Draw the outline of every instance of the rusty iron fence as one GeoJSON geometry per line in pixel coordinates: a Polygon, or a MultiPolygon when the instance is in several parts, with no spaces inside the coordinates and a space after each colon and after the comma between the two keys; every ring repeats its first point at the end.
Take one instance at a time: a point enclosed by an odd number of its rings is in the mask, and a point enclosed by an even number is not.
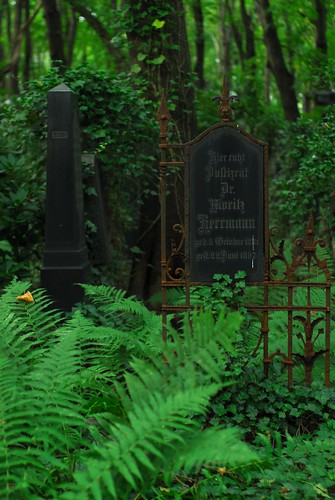
{"type": "MultiPolygon", "coordinates": [[[[311,386],[313,369],[322,360],[324,364],[323,377],[325,385],[329,388],[330,382],[331,282],[331,275],[327,265],[327,260],[320,255],[320,249],[325,248],[325,242],[316,237],[312,213],[309,216],[304,237],[296,239],[291,258],[286,257],[284,250],[284,242],[275,243],[276,232],[268,227],[268,179],[266,174],[264,194],[264,278],[262,282],[247,284],[258,289],[257,300],[246,305],[249,311],[259,317],[260,327],[259,336],[255,346],[251,349],[250,356],[254,356],[263,348],[263,363],[265,376],[269,376],[271,365],[280,363],[282,373],[287,370],[287,382],[290,387],[296,380],[294,369],[301,368],[306,386],[311,386]],[[276,332],[276,320],[280,316],[281,330],[276,332]]],[[[161,253],[162,318],[163,324],[163,338],[166,339],[166,330],[167,318],[169,314],[177,315],[192,308],[191,301],[192,287],[205,284],[190,281],[189,219],[190,196],[189,191],[189,173],[188,150],[194,141],[184,144],[169,144],[168,139],[168,126],[172,118],[167,108],[166,97],[163,93],[157,117],[160,128],[160,152],[161,253]],[[182,303],[171,303],[169,290],[177,289],[183,298],[182,303]]],[[[224,82],[222,95],[219,99],[219,115],[222,123],[231,126],[231,116],[230,98],[224,82]]]]}
{"type": "Polygon", "coordinates": [[[263,343],[263,354],[264,372],[268,376],[271,363],[276,359],[281,359],[282,367],[287,369],[287,380],[290,387],[293,383],[293,369],[297,366],[302,366],[306,385],[310,386],[312,382],[312,373],[315,363],[319,358],[324,357],[324,381],[326,386],[330,387],[330,342],[331,320],[331,276],[327,264],[327,260],[318,256],[318,248],[324,248],[326,244],[323,240],[316,238],[313,217],[310,213],[304,238],[297,238],[294,243],[295,248],[290,261],[286,258],[283,247],[283,241],[277,247],[274,242],[274,232],[270,232],[268,242],[270,249],[263,286],[263,303],[259,305],[249,305],[250,310],[261,312],[261,339],[263,343]],[[286,327],[286,345],[278,347],[270,340],[273,333],[271,326],[271,315],[279,311],[286,327]]]}

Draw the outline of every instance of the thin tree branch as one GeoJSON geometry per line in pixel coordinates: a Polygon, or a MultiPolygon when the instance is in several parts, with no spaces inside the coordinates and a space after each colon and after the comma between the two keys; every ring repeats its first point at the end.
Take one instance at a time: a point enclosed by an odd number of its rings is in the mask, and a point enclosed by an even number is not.
{"type": "Polygon", "coordinates": [[[3,76],[9,73],[18,61],[19,59],[22,39],[26,30],[32,23],[40,10],[42,6],[42,1],[35,7],[35,8],[32,14],[20,27],[17,35],[12,47],[11,56],[11,61],[7,65],[0,69],[0,75],[3,76]]]}
{"type": "Polygon", "coordinates": [[[92,11],[91,11],[76,0],[68,0],[68,2],[79,15],[85,18],[88,23],[91,27],[97,34],[102,41],[106,49],[111,56],[116,57],[117,54],[113,45],[111,42],[111,35],[102,23],[97,17],[93,15],[92,11]]]}

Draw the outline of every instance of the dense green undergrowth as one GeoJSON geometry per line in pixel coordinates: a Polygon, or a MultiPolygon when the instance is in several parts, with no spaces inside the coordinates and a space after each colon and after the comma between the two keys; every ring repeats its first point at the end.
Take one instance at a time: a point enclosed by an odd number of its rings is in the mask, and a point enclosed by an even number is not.
{"type": "Polygon", "coordinates": [[[211,398],[225,386],[221,374],[225,364],[224,355],[232,350],[231,340],[242,322],[238,313],[222,314],[216,323],[208,313],[195,315],[192,330],[186,320],[181,338],[171,329],[171,341],[162,345],[160,318],[138,302],[111,288],[86,286],[86,293],[96,306],[95,318],[77,311],[65,319],[50,307],[50,302],[40,289],[33,293],[34,302],[17,299],[29,285],[15,281],[2,295],[0,313],[1,319],[0,438],[0,498],[133,498],[136,494],[146,496],[157,481],[169,485],[180,471],[191,473],[200,469],[203,463],[229,464],[236,466],[257,460],[257,456],[239,438],[239,430],[222,426],[203,428],[200,417],[205,415],[211,398]]]}
{"type": "MultiPolygon", "coordinates": [[[[30,82],[26,90],[16,97],[0,102],[0,177],[1,181],[0,204],[1,215],[0,226],[0,285],[5,286],[15,274],[39,284],[39,274],[44,243],[45,206],[45,180],[47,144],[47,96],[49,91],[64,82],[78,97],[78,106],[81,135],[81,153],[94,154],[99,164],[102,181],[103,202],[109,227],[108,232],[110,239],[113,262],[113,270],[108,265],[101,271],[98,265],[93,270],[101,282],[104,276],[113,274],[111,281],[127,287],[129,261],[133,255],[131,248],[136,244],[139,210],[152,189],[152,180],[156,172],[156,160],[148,144],[158,144],[158,133],[155,129],[156,123],[156,105],[147,99],[144,81],[124,73],[117,76],[106,70],[93,70],[84,65],[75,69],[69,68],[63,73],[54,68],[41,78],[30,82]]],[[[97,230],[91,220],[86,205],[86,239],[91,254],[92,248],[92,238],[97,230]]],[[[88,167],[83,165],[85,198],[98,196],[87,180],[91,175],[88,167]]]]}
{"type": "Polygon", "coordinates": [[[194,312],[190,321],[186,318],[178,332],[169,326],[167,344],[161,342],[161,317],[148,310],[138,301],[115,288],[84,285],[87,301],[66,317],[54,308],[43,290],[32,291],[33,302],[22,301],[22,293],[30,287],[28,283],[15,281],[2,293],[0,308],[0,497],[6,499],[67,498],[89,499],[238,498],[332,498],[335,490],[334,464],[335,392],[316,380],[309,389],[298,385],[290,390],[277,378],[265,379],[256,365],[251,362],[246,365],[241,348],[241,332],[245,324],[244,312],[221,306],[214,313],[210,310],[194,312]]]}

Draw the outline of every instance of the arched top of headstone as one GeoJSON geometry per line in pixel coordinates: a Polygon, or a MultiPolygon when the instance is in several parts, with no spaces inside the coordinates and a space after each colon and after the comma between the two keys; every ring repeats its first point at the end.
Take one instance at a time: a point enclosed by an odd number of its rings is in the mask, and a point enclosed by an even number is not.
{"type": "Polygon", "coordinates": [[[241,142],[246,142],[254,143],[263,147],[267,147],[267,143],[253,136],[239,126],[230,122],[222,120],[222,121],[215,124],[203,131],[197,136],[193,139],[187,143],[186,142],[184,146],[191,147],[196,144],[201,142],[210,140],[211,136],[217,135],[217,131],[221,131],[220,134],[225,135],[232,137],[238,137],[241,142]]]}
{"type": "Polygon", "coordinates": [[[72,91],[66,84],[62,83],[50,90],[50,92],[72,92],[72,91]]]}

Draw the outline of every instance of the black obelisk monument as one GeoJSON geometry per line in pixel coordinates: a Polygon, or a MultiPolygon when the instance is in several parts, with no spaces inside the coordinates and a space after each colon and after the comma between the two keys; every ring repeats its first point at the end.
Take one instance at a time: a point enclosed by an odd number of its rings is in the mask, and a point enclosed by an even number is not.
{"type": "Polygon", "coordinates": [[[51,90],[48,94],[48,122],[47,167],[45,247],[41,279],[41,286],[47,290],[57,306],[65,310],[70,310],[75,303],[81,300],[83,295],[82,290],[76,283],[88,282],[90,268],[85,240],[82,174],[77,96],[64,83],[51,90]]]}

